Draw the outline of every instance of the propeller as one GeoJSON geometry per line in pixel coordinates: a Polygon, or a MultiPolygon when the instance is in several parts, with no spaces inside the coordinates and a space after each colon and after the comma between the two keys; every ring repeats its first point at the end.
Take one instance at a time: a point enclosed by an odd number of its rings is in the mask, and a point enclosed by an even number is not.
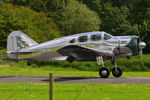
{"type": "Polygon", "coordinates": [[[145,48],[146,44],[146,43],[140,41],[139,43],[139,47],[140,51],[139,49],[139,55],[141,59],[142,65],[144,66],[143,53],[143,48],[145,48]]]}
{"type": "Polygon", "coordinates": [[[139,54],[138,54],[141,59],[142,66],[144,66],[143,51],[144,47],[145,49],[146,43],[141,41],[141,38],[139,32],[139,28],[137,24],[136,26],[136,30],[139,38],[138,43],[139,50],[139,54]]]}
{"type": "Polygon", "coordinates": [[[139,38],[138,43],[139,50],[139,54],[138,54],[141,59],[143,55],[143,51],[141,47],[140,49],[140,45],[141,39],[140,35],[137,28],[137,33],[139,38]]]}

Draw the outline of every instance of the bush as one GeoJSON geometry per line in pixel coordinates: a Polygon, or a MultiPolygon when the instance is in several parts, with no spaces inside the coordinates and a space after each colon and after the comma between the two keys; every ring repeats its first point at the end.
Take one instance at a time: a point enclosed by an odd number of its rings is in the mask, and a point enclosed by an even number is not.
{"type": "Polygon", "coordinates": [[[6,47],[6,43],[8,34],[12,31],[16,31],[17,30],[22,31],[28,35],[36,41],[39,42],[47,41],[58,37],[60,36],[59,31],[53,20],[50,18],[46,17],[46,14],[42,12],[40,13],[38,13],[26,7],[18,6],[14,6],[10,4],[6,4],[0,3],[0,36],[0,47],[1,47],[0,49],[6,47]]]}

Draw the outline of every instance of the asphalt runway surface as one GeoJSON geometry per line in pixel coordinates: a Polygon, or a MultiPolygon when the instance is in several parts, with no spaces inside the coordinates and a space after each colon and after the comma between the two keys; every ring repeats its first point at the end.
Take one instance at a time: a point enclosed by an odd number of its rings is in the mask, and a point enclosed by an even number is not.
{"type": "MultiPolygon", "coordinates": [[[[118,78],[112,77],[104,79],[103,78],[95,77],[54,77],[54,82],[59,83],[106,83],[121,84],[150,84],[150,77],[122,77],[118,78]]],[[[49,77],[45,76],[0,76],[0,82],[25,82],[40,83],[48,83],[49,81],[49,77]]]]}

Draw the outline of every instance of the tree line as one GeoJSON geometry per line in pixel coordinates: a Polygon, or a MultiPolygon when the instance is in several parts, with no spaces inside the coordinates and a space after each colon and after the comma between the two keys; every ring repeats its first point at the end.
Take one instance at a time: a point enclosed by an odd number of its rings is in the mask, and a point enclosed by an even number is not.
{"type": "MultiPolygon", "coordinates": [[[[147,47],[144,49],[145,53],[149,53],[150,51],[150,0],[2,0],[3,3],[10,3],[14,6],[16,7],[20,6],[24,6],[25,8],[30,9],[39,13],[44,13],[46,17],[52,19],[54,24],[58,27],[59,32],[59,36],[69,35],[83,32],[94,31],[104,31],[109,33],[113,35],[139,35],[142,41],[144,41],[147,43],[147,47]]],[[[58,33],[56,37],[55,35],[51,38],[55,38],[58,37],[58,33]]],[[[7,28],[3,33],[8,32],[7,28]]],[[[40,41],[36,38],[36,34],[35,36],[35,40],[40,41]]],[[[3,25],[1,20],[0,25],[3,25]]],[[[44,38],[43,41],[48,39],[44,38]]],[[[49,34],[54,34],[50,32],[49,32],[49,34]]],[[[0,20],[2,19],[0,16],[0,20]]],[[[4,42],[6,42],[5,39],[4,42]]]]}

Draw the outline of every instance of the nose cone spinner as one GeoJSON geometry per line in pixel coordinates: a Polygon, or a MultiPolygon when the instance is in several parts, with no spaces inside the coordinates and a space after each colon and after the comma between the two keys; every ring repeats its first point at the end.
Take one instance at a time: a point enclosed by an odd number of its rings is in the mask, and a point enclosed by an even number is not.
{"type": "Polygon", "coordinates": [[[146,47],[146,43],[144,42],[140,42],[139,44],[139,48],[142,49],[144,49],[146,47]]]}

